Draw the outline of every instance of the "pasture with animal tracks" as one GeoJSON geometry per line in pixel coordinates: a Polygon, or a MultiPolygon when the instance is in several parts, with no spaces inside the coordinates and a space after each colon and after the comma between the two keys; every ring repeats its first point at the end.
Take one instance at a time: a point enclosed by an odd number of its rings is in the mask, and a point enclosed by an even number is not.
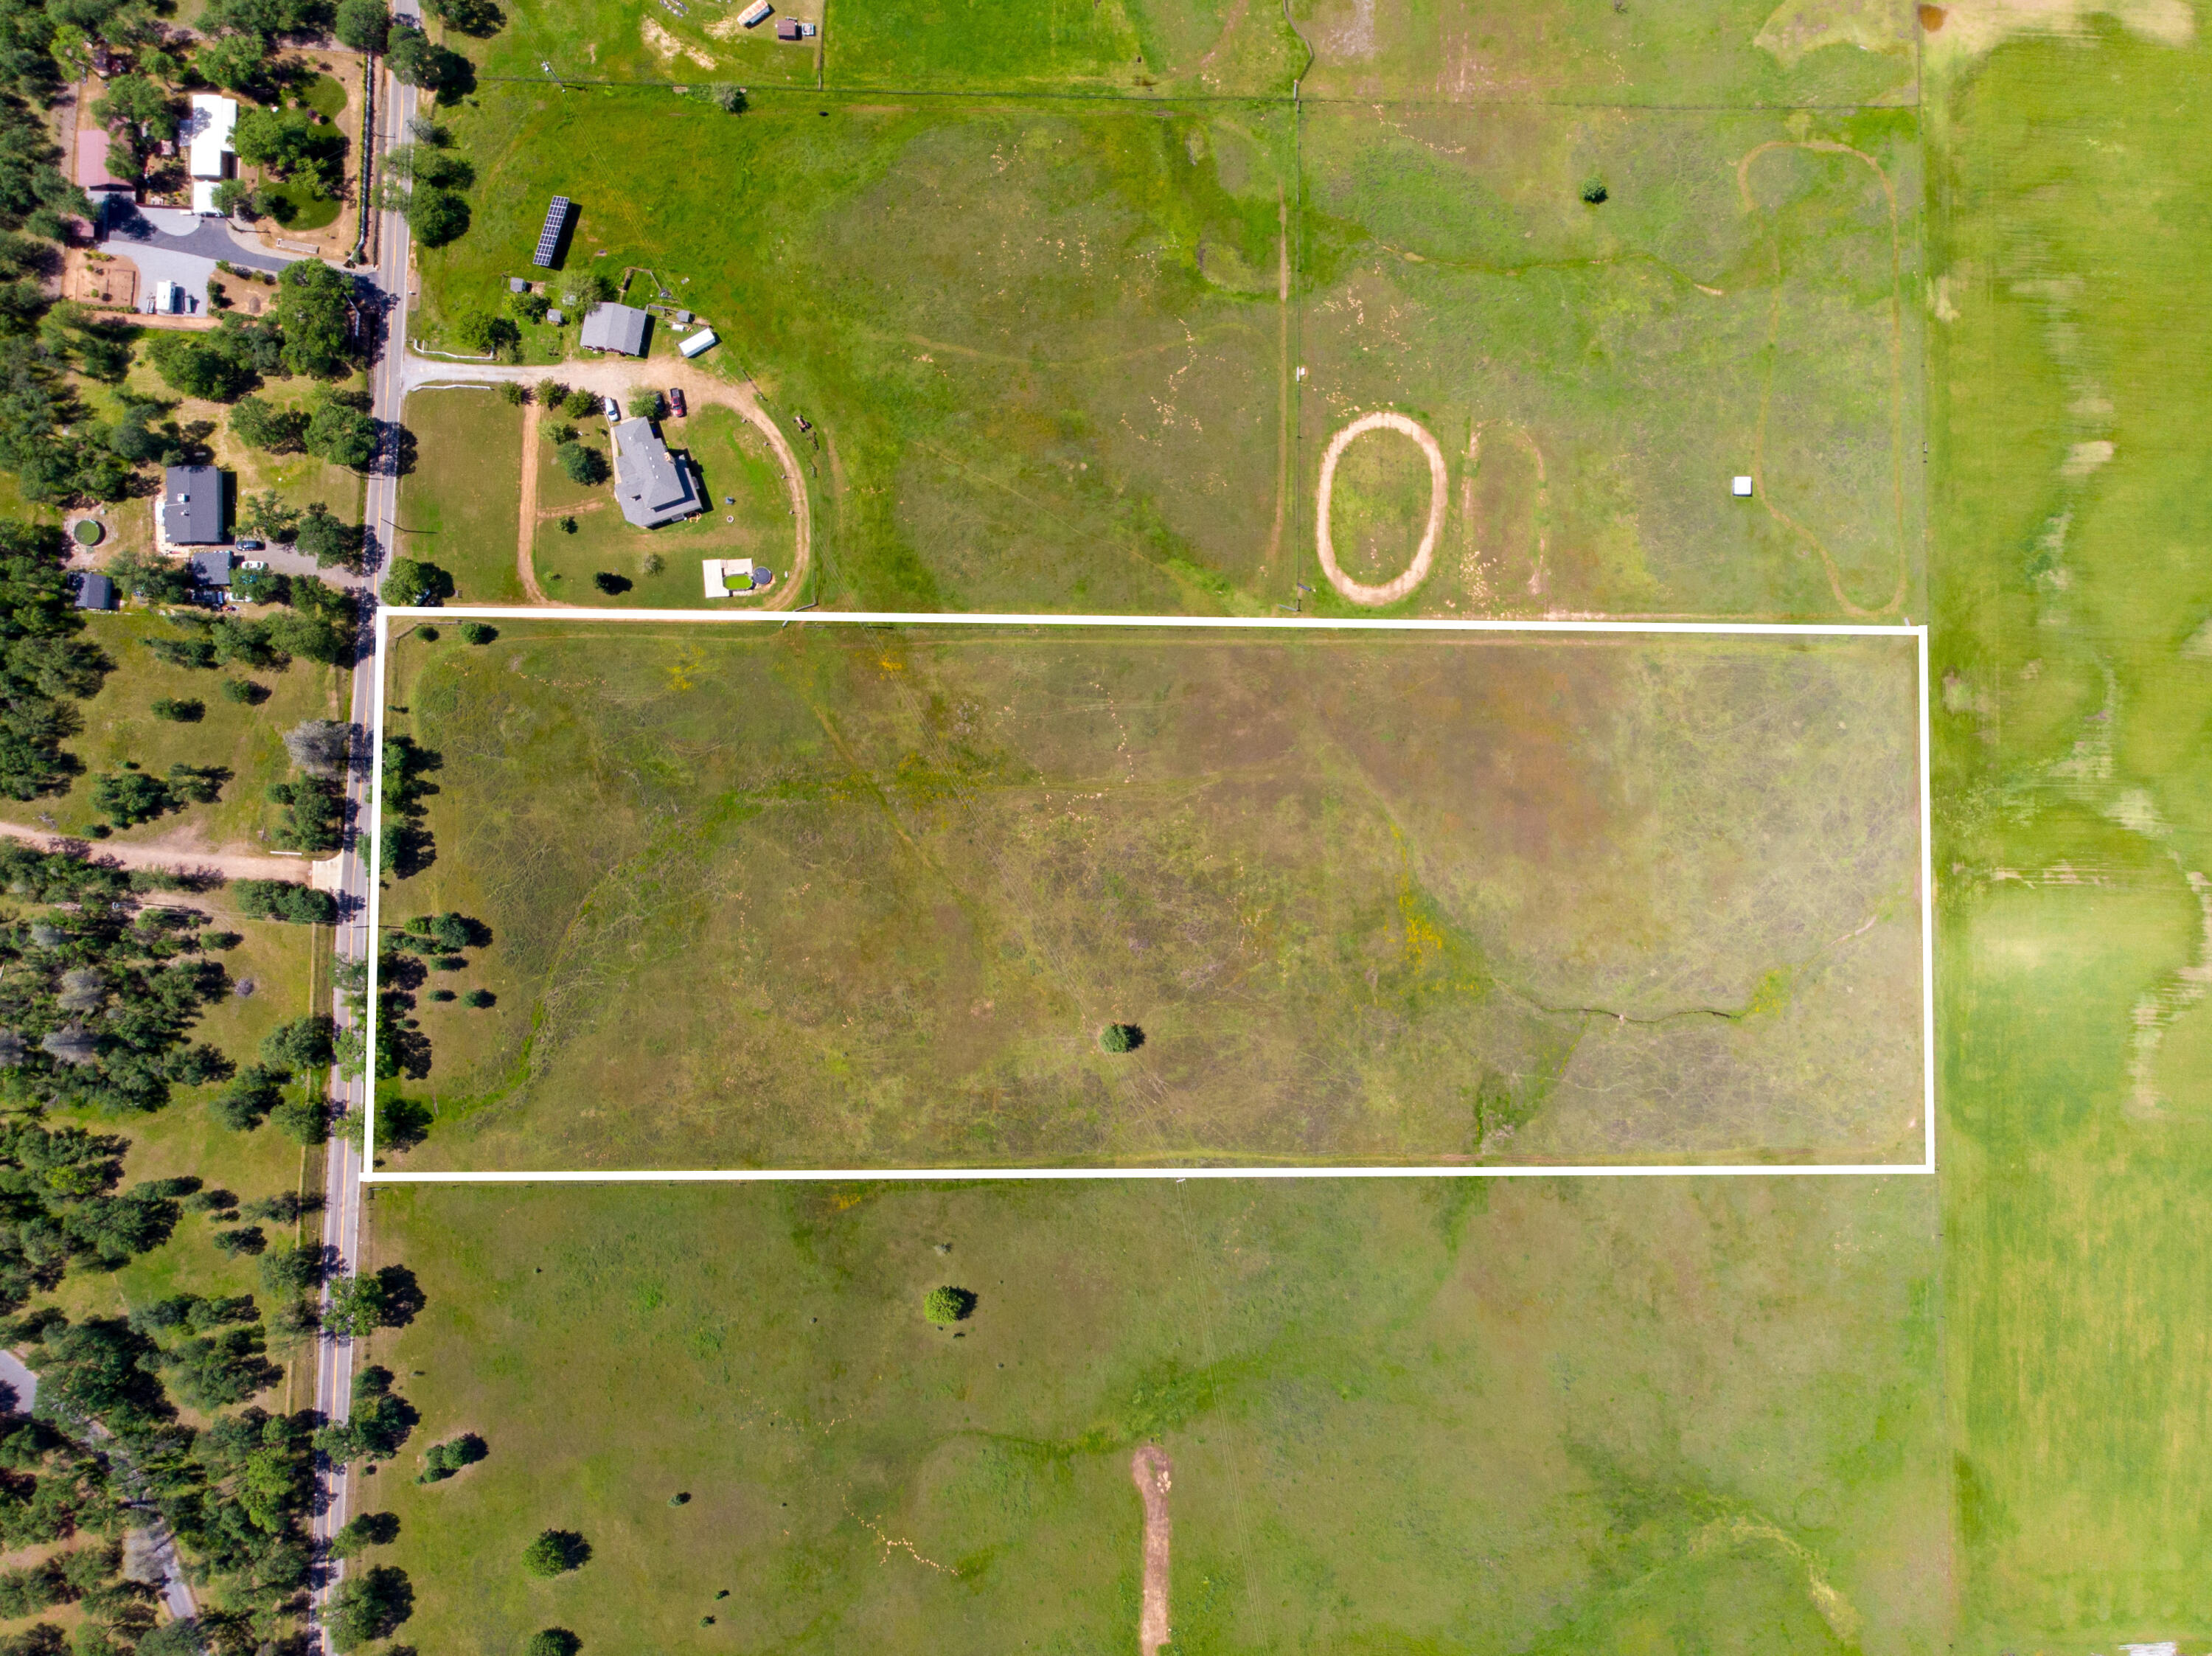
{"type": "Polygon", "coordinates": [[[387,891],[384,916],[461,910],[499,938],[479,961],[495,1009],[416,1002],[408,960],[386,954],[386,984],[432,1053],[426,1075],[386,1086],[430,1128],[399,1166],[462,1169],[1483,1162],[1918,1162],[1923,1140],[1916,652],[1911,636],[1774,638],[672,623],[584,617],[501,622],[484,647],[395,625],[386,726],[438,756],[437,792],[422,803],[435,859],[387,891]],[[1142,1039],[1116,1053],[1101,1033],[1123,1023],[1142,1039]]]}

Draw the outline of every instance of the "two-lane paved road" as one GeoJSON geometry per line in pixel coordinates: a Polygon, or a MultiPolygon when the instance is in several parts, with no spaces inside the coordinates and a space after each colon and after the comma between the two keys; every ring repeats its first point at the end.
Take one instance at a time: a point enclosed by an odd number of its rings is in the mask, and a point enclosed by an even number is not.
{"type": "MultiPolygon", "coordinates": [[[[382,351],[371,374],[372,412],[388,433],[397,434],[404,397],[410,242],[406,222],[398,213],[385,213],[380,223],[373,279],[386,297],[382,351]]],[[[349,1130],[333,1136],[326,1155],[323,1241],[349,1274],[359,1263],[362,1160],[349,1130]]],[[[352,915],[340,928],[336,950],[343,960],[366,959],[369,943],[368,913],[369,772],[362,764],[348,779],[348,796],[362,828],[344,852],[341,889],[352,901],[352,915]]],[[[397,493],[396,444],[389,444],[368,483],[365,519],[373,555],[380,566],[395,547],[397,493]]],[[[349,1417],[355,1354],[351,1340],[325,1339],[319,1345],[314,1406],[334,1422],[349,1417]]],[[[417,107],[416,92],[386,76],[382,76],[375,148],[379,154],[406,138],[406,126],[417,107]]],[[[325,1540],[346,1522],[350,1507],[349,1479],[341,1469],[332,1469],[323,1507],[310,1525],[313,1535],[325,1540]]],[[[355,668],[350,718],[358,731],[374,730],[375,661],[365,654],[355,668]]],[[[366,1089],[362,1082],[338,1082],[332,1091],[350,1118],[365,1107],[366,1089]]],[[[395,0],[394,16],[418,22],[417,0],[395,0]]],[[[337,1564],[318,1597],[319,1607],[335,1591],[344,1566],[337,1564]]],[[[319,1634],[323,1649],[330,1650],[327,1629],[319,1634]]]]}

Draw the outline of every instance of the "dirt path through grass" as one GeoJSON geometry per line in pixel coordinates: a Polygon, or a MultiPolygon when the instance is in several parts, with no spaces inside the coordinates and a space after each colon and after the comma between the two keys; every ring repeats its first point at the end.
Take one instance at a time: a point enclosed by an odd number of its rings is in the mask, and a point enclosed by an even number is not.
{"type": "Polygon", "coordinates": [[[1262,567],[1263,574],[1269,571],[1281,548],[1291,489],[1290,458],[1291,427],[1294,421],[1292,372],[1290,345],[1290,267],[1288,253],[1287,203],[1284,190],[1278,186],[1278,451],[1273,522],[1262,567]]]}
{"type": "Polygon", "coordinates": [[[1142,1497],[1145,1511],[1144,1541],[1144,1572],[1139,1638],[1143,1656],[1155,1656],[1170,1639],[1168,1613],[1168,1584],[1170,1554],[1170,1521],[1167,1497],[1171,1486],[1172,1464],[1165,1453],[1156,1446],[1146,1445],[1136,1450],[1131,1463],[1131,1476],[1142,1497]]]}
{"type": "Polygon", "coordinates": [[[532,549],[538,518],[538,482],[539,459],[537,446],[542,411],[535,397],[525,406],[520,462],[520,495],[518,521],[517,571],[519,579],[531,604],[551,604],[535,577],[532,549]]]}
{"type": "MultiPolygon", "coordinates": [[[[533,385],[541,379],[555,378],[571,387],[622,399],[642,384],[681,390],[691,405],[719,404],[731,409],[766,436],[782,468],[794,519],[793,562],[790,576],[762,608],[783,610],[799,602],[811,569],[811,507],[798,457],[787,438],[749,389],[709,373],[696,363],[682,360],[612,358],[592,361],[572,360],[550,366],[453,363],[417,357],[410,352],[404,364],[408,391],[449,385],[514,383],[533,385]]],[[[523,464],[526,481],[520,525],[519,571],[532,603],[563,608],[543,594],[531,566],[529,541],[536,519],[536,410],[533,403],[526,422],[523,464]]]]}
{"type": "Polygon", "coordinates": [[[156,841],[139,843],[98,842],[80,840],[14,823],[0,822],[0,835],[25,841],[47,852],[59,852],[81,845],[94,859],[108,860],[127,869],[158,869],[181,871],[212,870],[229,878],[276,879],[297,882],[309,879],[315,864],[312,859],[202,850],[156,841]]]}

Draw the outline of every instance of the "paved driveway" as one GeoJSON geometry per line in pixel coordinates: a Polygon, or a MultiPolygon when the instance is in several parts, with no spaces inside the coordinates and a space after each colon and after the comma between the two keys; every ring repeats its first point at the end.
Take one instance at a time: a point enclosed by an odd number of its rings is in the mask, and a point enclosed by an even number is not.
{"type": "Polygon", "coordinates": [[[222,221],[174,209],[125,207],[109,227],[106,240],[110,250],[129,257],[140,271],[139,294],[142,308],[150,311],[156,282],[176,282],[186,293],[186,314],[205,315],[208,306],[206,283],[219,259],[242,268],[272,273],[280,271],[295,258],[240,241],[222,221]]]}

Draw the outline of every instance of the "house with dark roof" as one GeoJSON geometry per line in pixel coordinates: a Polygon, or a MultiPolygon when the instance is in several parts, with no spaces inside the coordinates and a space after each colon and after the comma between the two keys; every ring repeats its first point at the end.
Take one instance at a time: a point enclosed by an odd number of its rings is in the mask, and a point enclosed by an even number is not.
{"type": "Polygon", "coordinates": [[[166,469],[163,500],[160,510],[163,538],[177,545],[212,545],[228,543],[224,525],[222,474],[213,466],[171,466],[166,469]]]}
{"type": "Polygon", "coordinates": [[[226,547],[191,554],[187,561],[195,581],[204,588],[226,590],[232,585],[232,552],[226,547]]]}
{"type": "Polygon", "coordinates": [[[579,342],[585,349],[638,356],[645,355],[648,315],[644,310],[611,302],[597,305],[583,321],[579,342]]]}
{"type": "Polygon", "coordinates": [[[632,417],[612,428],[616,448],[614,468],[618,505],[627,520],[638,527],[653,528],[694,515],[704,508],[693,470],[683,457],[672,454],[648,420],[632,417]]]}
{"type": "Polygon", "coordinates": [[[87,572],[82,575],[78,583],[75,607],[80,610],[106,611],[116,608],[115,587],[110,577],[100,572],[87,572]]]}

